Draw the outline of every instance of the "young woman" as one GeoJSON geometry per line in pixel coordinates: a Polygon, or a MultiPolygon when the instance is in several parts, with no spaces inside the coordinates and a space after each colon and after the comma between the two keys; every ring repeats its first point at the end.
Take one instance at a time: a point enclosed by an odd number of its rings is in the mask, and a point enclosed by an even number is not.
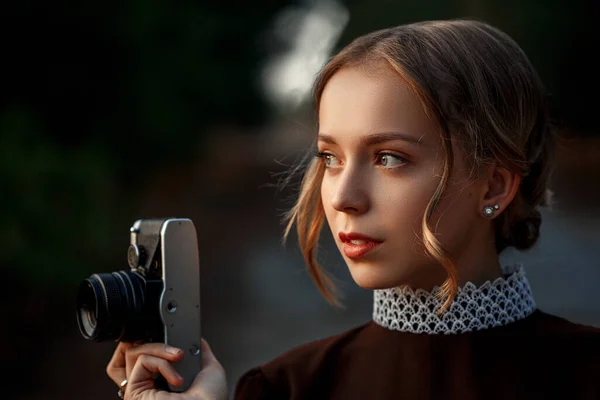
{"type": "MultiPolygon", "coordinates": [[[[426,21],[377,31],[355,39],[325,66],[316,80],[315,96],[319,126],[316,155],[306,169],[298,202],[289,214],[285,237],[295,223],[308,270],[325,297],[336,304],[335,288],[315,260],[318,240],[325,219],[357,285],[374,291],[373,321],[333,337],[300,346],[242,376],[235,390],[235,399],[526,399],[541,398],[600,399],[600,329],[579,325],[537,309],[522,265],[500,266],[498,253],[510,246],[524,251],[538,240],[541,218],[539,207],[549,204],[548,184],[556,141],[549,122],[542,84],[523,51],[508,35],[489,25],[475,20],[426,21]]],[[[226,399],[224,372],[204,341],[205,368],[186,394],[170,394],[153,390],[152,374],[159,371],[173,384],[180,383],[169,363],[183,355],[168,353],[162,345],[119,345],[106,371],[117,384],[127,379],[125,399],[226,399]]]]}

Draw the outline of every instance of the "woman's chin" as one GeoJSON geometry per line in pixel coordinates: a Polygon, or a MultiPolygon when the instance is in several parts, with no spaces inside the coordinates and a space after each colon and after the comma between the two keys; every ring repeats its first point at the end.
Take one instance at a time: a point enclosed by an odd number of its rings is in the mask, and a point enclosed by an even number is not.
{"type": "Polygon", "coordinates": [[[353,266],[349,268],[352,278],[359,287],[370,290],[385,289],[398,286],[402,284],[402,280],[397,275],[389,273],[389,270],[380,270],[364,265],[359,266],[353,266]]]}
{"type": "Polygon", "coordinates": [[[391,265],[385,265],[373,263],[348,263],[350,274],[357,285],[362,288],[371,290],[392,288],[407,285],[414,288],[421,288],[429,291],[435,286],[439,286],[448,278],[445,272],[440,266],[421,265],[415,269],[407,266],[391,265]]]}

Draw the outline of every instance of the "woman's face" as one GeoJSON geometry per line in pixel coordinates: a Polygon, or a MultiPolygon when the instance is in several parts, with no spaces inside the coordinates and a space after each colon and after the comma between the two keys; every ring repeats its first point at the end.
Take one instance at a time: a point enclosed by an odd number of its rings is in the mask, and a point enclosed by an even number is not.
{"type": "MultiPolygon", "coordinates": [[[[426,255],[422,242],[422,219],[427,205],[438,185],[443,169],[445,154],[441,143],[440,128],[436,121],[427,117],[418,98],[403,82],[397,73],[384,66],[374,69],[345,68],[335,73],[324,88],[319,109],[319,131],[318,150],[324,154],[321,161],[326,165],[321,188],[322,202],[327,220],[335,241],[347,264],[353,278],[359,286],[371,289],[380,289],[408,284],[418,287],[426,287],[443,282],[447,275],[437,261],[426,255]],[[371,242],[356,246],[344,242],[339,233],[358,233],[377,240],[380,243],[370,249],[371,242]]],[[[455,160],[448,188],[433,214],[430,226],[446,250],[456,258],[469,249],[474,235],[481,233],[479,206],[480,183],[468,180],[468,169],[459,150],[455,148],[455,160]]]]}

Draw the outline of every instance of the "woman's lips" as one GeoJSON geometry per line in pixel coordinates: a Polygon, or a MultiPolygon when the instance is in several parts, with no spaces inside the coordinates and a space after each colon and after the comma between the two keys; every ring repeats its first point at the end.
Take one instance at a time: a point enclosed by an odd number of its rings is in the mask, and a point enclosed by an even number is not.
{"type": "Polygon", "coordinates": [[[344,244],[343,251],[346,256],[353,259],[357,259],[362,257],[379,247],[383,242],[383,240],[365,235],[358,232],[340,232],[338,235],[340,239],[344,244]]]}
{"type": "Polygon", "coordinates": [[[382,243],[381,242],[367,241],[361,244],[353,244],[349,241],[344,243],[343,251],[346,256],[352,259],[357,259],[362,257],[379,247],[382,243]]]}

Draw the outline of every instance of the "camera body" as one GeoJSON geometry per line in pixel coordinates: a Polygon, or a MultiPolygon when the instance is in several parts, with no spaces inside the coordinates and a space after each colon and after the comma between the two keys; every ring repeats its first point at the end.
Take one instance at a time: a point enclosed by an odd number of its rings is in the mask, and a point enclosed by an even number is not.
{"type": "Polygon", "coordinates": [[[127,253],[127,259],[130,269],[109,273],[93,274],[80,285],[77,301],[77,319],[80,331],[85,338],[99,342],[111,340],[129,342],[161,342],[184,350],[184,358],[172,365],[185,380],[181,387],[168,386],[171,391],[182,391],[187,389],[201,368],[200,280],[197,235],[194,225],[191,220],[184,218],[165,219],[141,219],[136,221],[130,229],[130,243],[127,253]]]}

